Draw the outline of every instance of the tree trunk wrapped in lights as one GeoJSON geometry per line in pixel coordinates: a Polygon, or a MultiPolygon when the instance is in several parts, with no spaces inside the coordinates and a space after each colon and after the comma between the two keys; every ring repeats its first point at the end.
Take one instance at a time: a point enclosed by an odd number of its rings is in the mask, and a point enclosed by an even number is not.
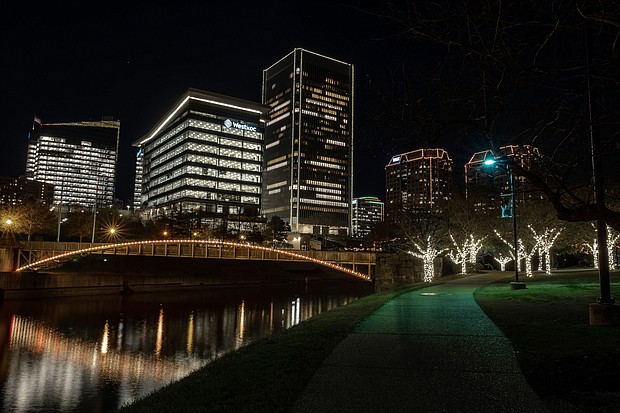
{"type": "Polygon", "coordinates": [[[470,234],[469,245],[468,243],[469,251],[469,261],[471,264],[475,264],[478,252],[482,247],[482,243],[486,237],[481,238],[477,240],[474,238],[473,234],[470,234]]]}
{"type": "Polygon", "coordinates": [[[478,252],[482,246],[482,242],[484,238],[476,240],[472,234],[469,236],[461,246],[457,243],[452,234],[449,235],[455,248],[454,252],[450,251],[447,255],[453,262],[461,264],[461,274],[467,274],[467,264],[469,263],[476,264],[476,257],[478,252]]]}
{"type": "Polygon", "coordinates": [[[527,277],[533,277],[532,264],[532,259],[538,247],[538,244],[535,244],[528,252],[522,240],[520,239],[518,240],[519,252],[519,256],[524,258],[525,264],[525,271],[527,277]]]}
{"type": "Polygon", "coordinates": [[[514,261],[514,256],[512,257],[507,257],[503,256],[500,254],[498,254],[498,256],[493,258],[500,264],[500,269],[501,271],[505,271],[505,267],[508,262],[513,261],[514,261]]]}
{"type": "Polygon", "coordinates": [[[598,247],[598,243],[596,239],[594,239],[592,244],[587,243],[583,243],[583,247],[584,245],[590,252],[593,256],[593,267],[597,270],[599,266],[598,247]]]}
{"type": "MultiPolygon", "coordinates": [[[[614,251],[615,245],[620,238],[620,234],[616,233],[615,235],[613,229],[609,226],[607,226],[607,248],[609,267],[611,269],[618,268],[618,263],[615,257],[614,251]]],[[[593,264],[595,269],[599,269],[599,253],[598,242],[596,238],[595,238],[592,243],[585,243],[581,244],[593,255],[593,264]]],[[[596,228],[593,224],[594,229],[596,233],[596,228]]]]}
{"type": "Polygon", "coordinates": [[[426,239],[425,245],[421,245],[415,242],[411,242],[417,251],[407,251],[409,254],[414,256],[423,260],[424,276],[424,282],[432,282],[434,279],[434,259],[447,249],[441,249],[437,246],[437,242],[433,239],[431,235],[428,235],[426,239]]]}
{"type": "Polygon", "coordinates": [[[616,259],[614,252],[615,245],[620,238],[620,233],[613,234],[613,229],[609,226],[607,226],[607,244],[609,260],[609,265],[610,269],[614,269],[619,268],[619,264],[616,259]]]}
{"type": "MultiPolygon", "coordinates": [[[[509,249],[509,255],[513,261],[516,259],[515,254],[514,246],[502,237],[497,230],[493,229],[496,235],[509,249]]],[[[519,266],[519,271],[521,268],[519,262],[514,264],[519,266]]]]}
{"type": "MultiPolygon", "coordinates": [[[[533,277],[532,264],[532,258],[536,251],[538,247],[538,243],[534,244],[529,251],[527,250],[525,244],[520,238],[518,241],[518,256],[525,261],[525,271],[527,277],[533,277]]],[[[515,257],[513,245],[502,237],[497,230],[494,230],[499,239],[510,248],[510,254],[514,260],[515,257]]],[[[521,271],[521,266],[518,262],[519,267],[519,271],[521,271]]]]}
{"type": "Polygon", "coordinates": [[[465,242],[461,247],[456,241],[451,233],[450,237],[455,248],[455,252],[451,251],[447,254],[448,258],[454,262],[454,263],[461,264],[461,274],[467,274],[467,266],[469,250],[469,241],[467,238],[465,242]]]}
{"type": "Polygon", "coordinates": [[[548,228],[546,227],[542,233],[537,233],[531,225],[527,225],[532,232],[541,253],[542,265],[545,270],[546,274],[551,274],[551,270],[550,251],[561,232],[562,232],[563,228],[558,229],[554,228],[548,228]]]}

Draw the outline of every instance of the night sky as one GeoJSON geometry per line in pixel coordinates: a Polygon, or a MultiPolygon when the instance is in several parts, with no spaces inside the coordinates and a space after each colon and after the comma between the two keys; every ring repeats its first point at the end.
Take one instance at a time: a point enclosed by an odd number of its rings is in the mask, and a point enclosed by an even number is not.
{"type": "Polygon", "coordinates": [[[415,142],[408,148],[393,148],[388,137],[391,131],[365,127],[379,85],[389,86],[394,68],[407,58],[423,59],[393,35],[396,30],[370,11],[376,10],[375,2],[341,1],[310,2],[307,6],[297,2],[176,2],[165,5],[144,2],[100,3],[101,8],[85,8],[84,3],[44,2],[36,7],[25,3],[1,5],[2,25],[1,109],[3,150],[0,165],[0,176],[24,175],[26,139],[35,114],[45,123],[88,120],[100,120],[102,116],[111,116],[121,121],[119,164],[117,178],[117,197],[128,201],[133,191],[135,149],[130,145],[147,132],[189,87],[260,102],[262,70],[299,46],[355,65],[355,92],[356,162],[354,196],[374,195],[384,198],[384,167],[394,150],[417,150],[415,142]]]}
{"type": "MultiPolygon", "coordinates": [[[[0,155],[0,176],[24,175],[27,137],[35,114],[45,123],[92,120],[108,116],[122,121],[116,196],[124,202],[132,198],[136,149],[130,145],[149,131],[189,87],[260,102],[262,71],[297,47],[303,48],[353,64],[355,68],[355,111],[354,196],[385,196],[384,167],[392,155],[422,148],[440,147],[447,150],[454,161],[455,180],[462,183],[463,166],[474,152],[489,149],[489,142],[468,131],[444,133],[444,126],[450,124],[450,117],[468,119],[468,111],[480,102],[451,107],[451,97],[441,95],[436,87],[450,88],[458,94],[468,81],[461,65],[451,63],[440,66],[448,51],[398,34],[399,28],[394,22],[380,16],[388,14],[385,1],[361,0],[322,0],[310,2],[291,1],[261,2],[177,2],[165,4],[127,1],[98,3],[98,8],[83,2],[44,2],[36,7],[26,2],[2,2],[0,9],[1,22],[0,109],[3,149],[0,155]],[[417,84],[402,83],[402,73],[414,73],[417,84]],[[438,97],[434,106],[417,98],[421,94],[438,97]],[[442,67],[441,78],[434,77],[436,67],[442,67]],[[408,109],[411,115],[403,123],[398,112],[405,116],[408,109]],[[408,91],[413,100],[402,100],[408,91]]],[[[494,133],[504,138],[504,144],[515,143],[531,111],[535,121],[543,110],[530,102],[542,102],[551,89],[542,89],[536,84],[518,101],[525,116],[496,127],[494,133]]],[[[506,101],[506,108],[513,110],[515,102],[506,101]]],[[[468,88],[479,87],[474,77],[468,88]]],[[[558,38],[560,45],[573,44],[558,38]]],[[[552,141],[538,140],[537,145],[552,141]]],[[[548,116],[555,116],[552,106],[548,116]]]]}

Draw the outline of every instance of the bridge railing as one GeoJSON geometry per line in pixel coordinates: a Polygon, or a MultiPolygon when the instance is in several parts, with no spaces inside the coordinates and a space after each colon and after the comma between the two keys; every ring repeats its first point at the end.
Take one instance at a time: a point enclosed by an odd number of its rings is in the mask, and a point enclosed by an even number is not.
{"type": "Polygon", "coordinates": [[[367,279],[372,276],[377,256],[373,253],[341,251],[319,251],[281,250],[246,244],[212,241],[190,240],[151,240],[142,242],[104,243],[53,242],[40,241],[22,242],[19,247],[18,262],[17,268],[26,268],[40,264],[48,266],[58,264],[61,258],[68,259],[73,253],[80,254],[105,254],[203,258],[253,260],[296,261],[309,261],[338,268],[342,270],[367,279]],[[358,270],[365,270],[362,274],[358,270]]]}

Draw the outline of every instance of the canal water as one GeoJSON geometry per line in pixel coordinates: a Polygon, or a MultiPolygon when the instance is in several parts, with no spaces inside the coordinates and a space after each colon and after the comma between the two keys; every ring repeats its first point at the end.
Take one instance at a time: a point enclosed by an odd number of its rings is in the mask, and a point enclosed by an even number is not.
{"type": "Polygon", "coordinates": [[[176,293],[154,293],[125,296],[101,296],[8,300],[0,304],[0,412],[104,412],[118,408],[198,369],[221,355],[282,329],[289,328],[311,317],[372,293],[372,287],[358,283],[336,281],[305,285],[270,286],[207,289],[176,293]]]}

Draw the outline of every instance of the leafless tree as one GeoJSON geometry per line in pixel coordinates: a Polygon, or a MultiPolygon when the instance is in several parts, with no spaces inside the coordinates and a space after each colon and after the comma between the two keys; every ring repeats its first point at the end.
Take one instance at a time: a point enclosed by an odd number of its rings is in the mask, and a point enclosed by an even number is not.
{"type": "Polygon", "coordinates": [[[514,164],[512,173],[525,177],[542,191],[561,220],[571,222],[602,220],[615,229],[620,231],[620,211],[615,205],[619,193],[607,190],[607,203],[596,200],[595,189],[602,193],[602,183],[620,175],[620,126],[620,2],[583,0],[550,2],[534,0],[507,2],[499,0],[461,1],[431,1],[404,0],[387,2],[387,10],[372,12],[394,25],[394,36],[410,41],[408,50],[403,45],[403,53],[421,49],[427,51],[425,62],[406,63],[397,71],[400,85],[382,96],[389,113],[379,113],[385,121],[418,135],[406,137],[419,143],[465,136],[462,147],[470,150],[491,149],[497,151],[500,146],[511,144],[536,146],[545,157],[542,170],[532,171],[514,164]],[[592,179],[592,162],[599,163],[596,180],[592,179]],[[418,70],[422,66],[430,70],[418,70]]]}

